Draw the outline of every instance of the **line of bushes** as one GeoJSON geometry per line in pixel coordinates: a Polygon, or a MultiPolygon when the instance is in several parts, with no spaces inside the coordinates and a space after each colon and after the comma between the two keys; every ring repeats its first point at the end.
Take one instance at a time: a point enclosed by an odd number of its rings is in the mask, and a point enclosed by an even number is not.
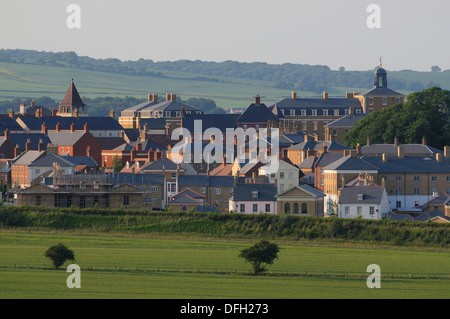
{"type": "Polygon", "coordinates": [[[373,243],[383,243],[395,245],[428,246],[435,246],[448,247],[450,243],[450,225],[427,222],[400,222],[387,220],[375,221],[356,219],[322,218],[264,214],[252,215],[220,213],[168,212],[151,212],[143,210],[107,209],[46,208],[32,207],[10,207],[2,206],[0,210],[0,227],[23,227],[57,229],[67,230],[72,229],[83,229],[99,231],[113,231],[137,233],[186,234],[196,234],[217,237],[245,237],[274,239],[278,238],[314,240],[318,239],[348,241],[363,241],[373,243]]]}

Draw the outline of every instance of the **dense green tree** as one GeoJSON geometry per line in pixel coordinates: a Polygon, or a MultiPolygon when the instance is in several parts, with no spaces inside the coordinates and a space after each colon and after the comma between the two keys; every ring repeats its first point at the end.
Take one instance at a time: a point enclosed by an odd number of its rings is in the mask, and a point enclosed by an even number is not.
{"type": "Polygon", "coordinates": [[[371,113],[356,123],[354,127],[345,135],[344,141],[349,147],[354,147],[359,143],[363,146],[369,136],[372,143],[393,143],[394,138],[397,137],[401,143],[421,143],[422,138],[426,136],[428,145],[441,149],[450,143],[450,91],[443,90],[438,87],[433,87],[428,89],[408,95],[407,100],[404,104],[399,104],[371,113]]]}
{"type": "Polygon", "coordinates": [[[51,247],[46,251],[44,255],[51,260],[55,268],[57,269],[61,266],[68,260],[75,261],[75,259],[73,251],[68,248],[64,245],[64,244],[60,243],[59,244],[51,247]]]}
{"type": "Polygon", "coordinates": [[[272,265],[275,259],[279,259],[277,255],[280,250],[279,246],[277,244],[268,242],[267,240],[261,240],[260,242],[248,248],[241,250],[239,257],[243,258],[252,265],[253,273],[256,274],[267,270],[261,265],[265,264],[272,265]]]}

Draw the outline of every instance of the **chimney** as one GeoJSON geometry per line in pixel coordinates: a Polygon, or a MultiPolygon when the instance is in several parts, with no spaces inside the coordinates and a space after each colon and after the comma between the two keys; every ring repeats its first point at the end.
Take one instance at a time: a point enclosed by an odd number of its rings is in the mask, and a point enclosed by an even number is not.
{"type": "Polygon", "coordinates": [[[361,146],[358,142],[356,148],[357,156],[361,156],[362,155],[361,150],[361,146]]]}
{"type": "Polygon", "coordinates": [[[148,152],[148,158],[147,158],[149,162],[152,162],[154,159],[154,153],[151,148],[148,152]]]}
{"type": "Polygon", "coordinates": [[[171,101],[176,101],[176,94],[172,93],[171,94],[171,101]]]}
{"type": "Polygon", "coordinates": [[[353,150],[349,150],[349,154],[350,153],[349,155],[352,157],[357,157],[357,151],[352,149],[353,150]]]}
{"type": "Polygon", "coordinates": [[[404,158],[404,148],[403,146],[399,146],[397,147],[398,151],[398,157],[400,158],[404,158]]]}
{"type": "Polygon", "coordinates": [[[292,99],[295,100],[297,99],[297,94],[294,90],[292,93],[292,99]]]}
{"type": "Polygon", "coordinates": [[[350,107],[349,109],[349,113],[350,115],[354,115],[355,113],[355,111],[353,107],[350,107]]]}
{"type": "Polygon", "coordinates": [[[358,176],[358,186],[364,186],[365,180],[361,172],[360,172],[358,176]]]}
{"type": "Polygon", "coordinates": [[[31,107],[34,107],[35,106],[35,102],[33,99],[31,102],[31,107]]]}
{"type": "Polygon", "coordinates": [[[134,161],[134,160],[136,157],[136,148],[133,148],[131,151],[130,156],[130,160],[133,161],[134,161]]]}
{"type": "Polygon", "coordinates": [[[368,135],[366,145],[370,145],[370,138],[368,135]]]}
{"type": "Polygon", "coordinates": [[[386,188],[385,178],[383,177],[382,176],[381,185],[382,188],[386,188]]]}
{"type": "Polygon", "coordinates": [[[450,158],[450,146],[445,146],[444,149],[444,156],[447,160],[448,159],[450,158]]]}
{"type": "Polygon", "coordinates": [[[423,146],[427,145],[427,141],[425,136],[423,136],[422,141],[422,145],[425,145],[423,146]]]}
{"type": "Polygon", "coordinates": [[[442,160],[442,154],[440,153],[436,153],[436,160],[439,164],[442,160]]]}
{"type": "Polygon", "coordinates": [[[158,94],[152,94],[153,97],[153,101],[158,101],[158,94]]]}
{"type": "Polygon", "coordinates": [[[32,145],[31,140],[32,139],[28,138],[26,144],[26,149],[24,150],[29,151],[32,149],[32,145]]]}
{"type": "Polygon", "coordinates": [[[165,150],[162,150],[161,153],[161,158],[166,159],[167,158],[167,154],[165,150]]]}
{"type": "Polygon", "coordinates": [[[20,105],[20,111],[19,111],[21,115],[25,114],[25,109],[26,105],[25,102],[22,102],[20,105]]]}
{"type": "Polygon", "coordinates": [[[326,144],[324,143],[323,143],[322,147],[322,151],[323,155],[325,153],[327,153],[328,148],[326,144]]]}
{"type": "Polygon", "coordinates": [[[349,99],[354,98],[354,93],[350,93],[346,92],[346,98],[349,99]]]}
{"type": "Polygon", "coordinates": [[[397,135],[394,139],[394,145],[397,145],[395,146],[399,145],[399,141],[397,135]]]}
{"type": "Polygon", "coordinates": [[[341,175],[341,187],[344,188],[345,188],[345,180],[343,175],[341,175]]]}
{"type": "Polygon", "coordinates": [[[72,124],[70,126],[70,131],[73,132],[75,131],[75,125],[72,121],[72,124]]]}
{"type": "Polygon", "coordinates": [[[309,138],[308,140],[308,134],[305,133],[304,136],[304,142],[308,142],[309,138]]]}
{"type": "Polygon", "coordinates": [[[125,135],[124,131],[121,131],[119,134],[120,138],[123,139],[125,138],[125,135]]]}
{"type": "Polygon", "coordinates": [[[44,121],[41,126],[41,132],[46,135],[48,134],[48,129],[46,124],[45,123],[44,121]]]}
{"type": "Polygon", "coordinates": [[[58,110],[55,108],[53,108],[52,111],[52,117],[58,116],[57,115],[58,110]]]}
{"type": "Polygon", "coordinates": [[[115,111],[113,110],[111,110],[109,114],[109,115],[111,118],[115,118],[115,111]]]}
{"type": "Polygon", "coordinates": [[[181,110],[181,117],[184,117],[186,114],[185,110],[184,105],[182,105],[181,110]]]}
{"type": "Polygon", "coordinates": [[[87,121],[84,125],[84,130],[87,134],[89,131],[89,127],[87,123],[87,121]]]}
{"type": "Polygon", "coordinates": [[[319,137],[317,133],[316,135],[315,133],[314,138],[316,142],[319,141],[319,137]]]}
{"type": "Polygon", "coordinates": [[[14,157],[16,157],[20,155],[21,153],[21,152],[20,148],[18,144],[17,143],[14,149],[14,157]]]}
{"type": "Polygon", "coordinates": [[[56,132],[60,132],[61,130],[61,126],[59,122],[56,124],[56,132]]]}
{"type": "Polygon", "coordinates": [[[387,154],[385,153],[382,154],[382,159],[384,163],[387,163],[388,162],[387,158],[387,154]]]}
{"type": "Polygon", "coordinates": [[[9,112],[9,117],[12,118],[14,117],[14,112],[11,108],[9,112]]]}
{"type": "Polygon", "coordinates": [[[323,99],[326,100],[328,99],[328,92],[324,91],[323,94],[323,99]]]}
{"type": "Polygon", "coordinates": [[[166,93],[166,101],[170,101],[171,99],[171,94],[167,93],[166,93]]]}
{"type": "Polygon", "coordinates": [[[38,108],[35,112],[35,117],[40,117],[41,112],[40,111],[38,108]]]}
{"type": "Polygon", "coordinates": [[[39,139],[38,150],[40,152],[45,150],[44,147],[43,139],[39,139]]]}
{"type": "Polygon", "coordinates": [[[7,139],[10,137],[10,133],[7,127],[4,132],[4,138],[7,139]]]}
{"type": "Polygon", "coordinates": [[[260,104],[260,96],[258,95],[256,95],[255,100],[255,105],[259,106],[260,104]]]}
{"type": "Polygon", "coordinates": [[[142,145],[139,141],[137,144],[136,142],[136,151],[142,151],[142,145]]]}

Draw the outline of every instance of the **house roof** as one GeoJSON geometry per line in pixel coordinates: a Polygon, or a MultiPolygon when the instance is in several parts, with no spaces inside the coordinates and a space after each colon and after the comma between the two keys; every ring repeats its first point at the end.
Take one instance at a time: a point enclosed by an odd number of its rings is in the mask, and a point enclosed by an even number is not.
{"type": "Polygon", "coordinates": [[[116,148],[121,146],[126,143],[124,139],[120,137],[95,137],[95,138],[101,145],[101,149],[104,150],[111,150],[116,149],[116,148]]]}
{"type": "Polygon", "coordinates": [[[323,147],[326,146],[328,151],[338,151],[345,150],[349,150],[353,149],[347,146],[336,142],[322,141],[312,141],[304,142],[304,141],[300,143],[295,145],[288,148],[288,151],[303,150],[312,150],[319,151],[323,150],[323,147]]]}
{"type": "Polygon", "coordinates": [[[194,130],[196,121],[200,121],[196,124],[201,123],[202,132],[209,128],[217,128],[222,132],[226,132],[227,128],[234,129],[236,121],[241,114],[187,114],[182,119],[182,127],[187,129],[191,134],[195,132],[194,130]]]}
{"type": "MultiPolygon", "coordinates": [[[[178,165],[174,162],[169,159],[165,158],[162,158],[154,162],[149,162],[146,166],[141,169],[144,171],[162,171],[164,167],[165,171],[176,171],[178,167],[178,165]]],[[[180,166],[180,171],[184,171],[184,167],[180,166]]]]}
{"type": "Polygon", "coordinates": [[[21,154],[13,160],[12,164],[14,165],[27,166],[29,165],[38,159],[46,153],[45,151],[30,150],[25,152],[21,154]]]}
{"type": "Polygon", "coordinates": [[[442,151],[430,146],[422,144],[397,144],[399,145],[393,144],[368,144],[370,145],[365,145],[361,147],[361,155],[380,155],[384,154],[391,155],[398,155],[398,146],[403,147],[404,155],[432,155],[438,153],[444,153],[442,151]]]}
{"type": "Polygon", "coordinates": [[[364,93],[359,94],[359,95],[366,96],[405,96],[402,94],[397,92],[386,87],[375,87],[369,90],[364,93]]]}
{"type": "Polygon", "coordinates": [[[75,167],[79,165],[85,165],[90,167],[94,167],[98,166],[97,162],[90,157],[84,156],[73,156],[75,157],[67,156],[63,156],[52,153],[50,153],[35,161],[28,166],[31,167],[52,167],[54,162],[58,163],[62,167],[75,167]]]}
{"type": "Polygon", "coordinates": [[[315,167],[325,167],[338,160],[344,157],[344,154],[340,152],[328,152],[321,154],[317,161],[315,165],[315,167]]]}
{"type": "Polygon", "coordinates": [[[262,103],[258,105],[253,102],[244,112],[240,114],[240,115],[236,121],[238,123],[254,123],[267,124],[268,120],[279,122],[279,118],[270,110],[268,109],[266,105],[262,103]]]}
{"type": "Polygon", "coordinates": [[[202,201],[201,201],[190,196],[186,194],[184,194],[174,198],[173,196],[168,205],[175,204],[196,204],[201,205],[202,201]]]}
{"type": "Polygon", "coordinates": [[[372,165],[377,167],[380,174],[385,173],[433,173],[450,173],[450,162],[443,160],[441,162],[437,162],[435,156],[405,156],[404,158],[400,158],[397,156],[387,156],[387,162],[383,162],[382,156],[364,156],[360,159],[372,165]]]}
{"type": "Polygon", "coordinates": [[[206,197],[194,191],[189,189],[186,189],[170,197],[173,199],[183,196],[188,196],[195,199],[203,199],[206,197]]]}
{"type": "Polygon", "coordinates": [[[375,185],[371,186],[358,186],[346,187],[342,188],[339,198],[339,204],[380,204],[382,200],[383,194],[385,191],[385,189],[379,186],[375,185]]]}
{"type": "Polygon", "coordinates": [[[361,158],[355,157],[353,157],[349,155],[350,156],[343,157],[335,161],[323,168],[325,170],[350,170],[354,171],[363,170],[378,170],[377,166],[370,163],[361,158]]]}
{"type": "Polygon", "coordinates": [[[10,139],[13,143],[15,145],[19,145],[19,149],[25,150],[27,141],[30,140],[32,149],[37,150],[39,144],[41,140],[44,145],[44,148],[46,148],[48,143],[52,143],[48,136],[42,133],[19,133],[15,134],[13,133],[11,134],[10,135],[10,139]]]}
{"type": "Polygon", "coordinates": [[[234,176],[219,176],[197,175],[180,175],[178,178],[178,182],[179,186],[194,186],[217,187],[233,187],[234,183],[234,176]]]}
{"type": "Polygon", "coordinates": [[[276,104],[279,109],[334,109],[338,108],[347,109],[351,108],[358,109],[362,109],[362,106],[359,100],[354,98],[330,98],[326,99],[320,98],[298,98],[294,99],[290,98],[286,98],[277,102],[270,107],[271,110],[276,104]]]}
{"type": "Polygon", "coordinates": [[[300,185],[296,186],[276,195],[275,197],[279,197],[291,191],[295,188],[299,189],[315,197],[325,197],[325,195],[322,191],[318,190],[315,188],[305,184],[300,185]]]}
{"type": "Polygon", "coordinates": [[[43,122],[45,123],[49,131],[51,130],[55,130],[57,124],[60,124],[62,130],[69,130],[72,123],[75,125],[75,130],[84,130],[84,125],[87,123],[89,130],[98,130],[102,131],[111,130],[119,131],[124,130],[117,120],[109,116],[105,117],[96,116],[82,117],[72,117],[54,116],[32,117],[19,116],[18,118],[19,125],[22,121],[28,130],[35,131],[41,131],[43,122]]]}
{"type": "Polygon", "coordinates": [[[52,143],[56,144],[59,146],[71,146],[78,142],[85,134],[88,134],[84,131],[73,131],[75,132],[67,131],[48,131],[48,136],[52,143]]]}
{"type": "Polygon", "coordinates": [[[249,201],[253,202],[260,201],[276,201],[275,195],[277,194],[277,188],[276,184],[271,184],[266,183],[262,184],[238,184],[233,188],[233,192],[232,201],[249,201]],[[257,192],[257,197],[253,197],[253,192],[257,192]]]}
{"type": "Polygon", "coordinates": [[[11,132],[18,131],[23,131],[23,129],[13,118],[7,117],[0,117],[0,130],[1,134],[4,134],[5,129],[7,129],[11,132]]]}
{"type": "Polygon", "coordinates": [[[303,160],[302,162],[299,166],[300,169],[311,169],[315,167],[315,164],[318,159],[316,156],[310,156],[303,160]]]}

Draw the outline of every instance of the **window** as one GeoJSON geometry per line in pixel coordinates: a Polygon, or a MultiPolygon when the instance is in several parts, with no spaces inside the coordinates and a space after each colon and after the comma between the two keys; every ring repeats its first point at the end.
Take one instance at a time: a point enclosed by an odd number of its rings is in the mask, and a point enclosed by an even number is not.
{"type": "Polygon", "coordinates": [[[290,172],[288,173],[289,179],[293,179],[294,177],[294,173],[292,172],[290,172]]]}
{"type": "Polygon", "coordinates": [[[340,115],[339,112],[340,114],[339,109],[334,109],[334,116],[339,116],[340,115]]]}
{"type": "Polygon", "coordinates": [[[397,97],[396,100],[396,104],[399,104],[400,102],[400,98],[397,97]]]}
{"type": "Polygon", "coordinates": [[[302,121],[302,130],[307,130],[307,122],[306,121],[302,121]]]}
{"type": "Polygon", "coordinates": [[[284,172],[280,172],[280,179],[284,179],[284,172]]]}
{"type": "Polygon", "coordinates": [[[253,212],[256,213],[258,212],[258,204],[254,204],[252,205],[253,207],[253,212]]]}
{"type": "Polygon", "coordinates": [[[170,111],[166,111],[165,113],[165,117],[170,117],[171,116],[171,112],[170,111]]]}
{"type": "Polygon", "coordinates": [[[447,182],[450,182],[450,176],[447,176],[446,179],[447,182]]]}
{"type": "Polygon", "coordinates": [[[181,112],[179,111],[176,112],[176,117],[180,117],[181,116],[181,112]]]}
{"type": "Polygon", "coordinates": [[[288,203],[286,203],[284,207],[284,211],[286,214],[290,214],[290,204],[288,203]]]}
{"type": "Polygon", "coordinates": [[[328,111],[329,110],[325,109],[323,111],[323,116],[328,116],[328,111]]]}
{"type": "Polygon", "coordinates": [[[35,172],[36,175],[40,175],[40,169],[36,169],[35,172]]]}
{"type": "Polygon", "coordinates": [[[320,180],[320,185],[323,186],[324,184],[324,180],[322,177],[320,180]]]}
{"type": "Polygon", "coordinates": [[[357,215],[360,216],[362,215],[362,206],[357,206],[357,215]]]}
{"type": "Polygon", "coordinates": [[[80,196],[80,207],[81,209],[86,208],[86,200],[85,196],[80,196]]]}
{"type": "Polygon", "coordinates": [[[414,176],[414,182],[420,182],[420,177],[418,176],[414,176]]]}
{"type": "Polygon", "coordinates": [[[334,129],[333,132],[333,136],[337,136],[337,130],[334,129]]]}
{"type": "Polygon", "coordinates": [[[216,188],[214,191],[215,196],[216,195],[220,195],[221,193],[221,189],[220,188],[216,188]]]}
{"type": "Polygon", "coordinates": [[[396,201],[396,208],[401,208],[402,207],[401,202],[402,201],[396,201]]]}
{"type": "Polygon", "coordinates": [[[415,189],[414,187],[414,195],[420,195],[420,190],[417,186],[415,189]]]}
{"type": "Polygon", "coordinates": [[[396,176],[396,182],[401,182],[401,176],[396,176]]]}
{"type": "Polygon", "coordinates": [[[347,115],[349,114],[349,110],[347,109],[345,109],[344,114],[347,115]]]}
{"type": "Polygon", "coordinates": [[[397,195],[401,195],[401,188],[399,187],[397,188],[396,189],[396,193],[397,195]]]}
{"type": "Polygon", "coordinates": [[[205,194],[206,193],[206,189],[205,188],[201,188],[200,191],[201,194],[205,194]]]}
{"type": "Polygon", "coordinates": [[[151,186],[151,192],[157,192],[158,191],[158,187],[156,186],[151,186]]]}
{"type": "Polygon", "coordinates": [[[42,196],[38,195],[36,196],[35,197],[35,206],[40,206],[41,204],[41,197],[42,196]]]}
{"type": "Polygon", "coordinates": [[[317,116],[317,111],[318,110],[314,109],[312,111],[312,116],[317,116]]]}
{"type": "Polygon", "coordinates": [[[245,212],[245,204],[240,204],[240,212],[243,213],[245,212]]]}
{"type": "Polygon", "coordinates": [[[254,198],[258,198],[258,192],[257,191],[253,191],[252,193],[252,197],[254,198]]]}
{"type": "Polygon", "coordinates": [[[187,211],[187,207],[186,206],[182,206],[182,211],[187,211]]]}
{"type": "Polygon", "coordinates": [[[348,206],[346,206],[344,207],[345,215],[349,215],[350,213],[350,207],[348,206]]]}
{"type": "Polygon", "coordinates": [[[296,110],[292,109],[290,111],[290,116],[295,116],[295,111],[296,110]]]}
{"type": "Polygon", "coordinates": [[[294,203],[293,206],[293,214],[299,214],[299,207],[298,203],[294,203]]]}
{"type": "Polygon", "coordinates": [[[437,176],[432,176],[432,182],[437,182],[437,176]]]}
{"type": "Polygon", "coordinates": [[[301,112],[301,116],[306,116],[307,114],[305,109],[302,109],[301,112]]]}
{"type": "Polygon", "coordinates": [[[280,192],[283,192],[285,187],[284,188],[284,184],[280,184],[280,192]]]}
{"type": "Polygon", "coordinates": [[[374,99],[373,98],[369,98],[369,105],[373,105],[374,103],[374,99]]]}
{"type": "Polygon", "coordinates": [[[303,214],[307,214],[307,205],[306,203],[302,203],[301,207],[302,213],[303,214]]]}
{"type": "Polygon", "coordinates": [[[128,195],[124,195],[123,198],[123,204],[124,206],[128,206],[129,204],[129,197],[128,195]]]}
{"type": "Polygon", "coordinates": [[[313,123],[313,130],[318,130],[318,123],[319,122],[315,121],[313,123]]]}
{"type": "Polygon", "coordinates": [[[176,173],[171,173],[171,177],[172,179],[176,178],[176,173]]]}
{"type": "Polygon", "coordinates": [[[266,213],[270,213],[271,209],[270,211],[270,204],[265,204],[265,211],[266,213]]]}
{"type": "Polygon", "coordinates": [[[168,183],[167,186],[168,193],[175,193],[176,191],[176,183],[168,183]]]}
{"type": "Polygon", "coordinates": [[[371,206],[370,205],[369,211],[370,215],[373,215],[375,212],[375,207],[371,206]]]}
{"type": "Polygon", "coordinates": [[[383,105],[387,105],[387,98],[385,97],[383,97],[382,101],[383,105]]]}
{"type": "Polygon", "coordinates": [[[432,191],[433,197],[436,193],[437,195],[437,188],[433,187],[435,188],[432,188],[432,191]]]}

